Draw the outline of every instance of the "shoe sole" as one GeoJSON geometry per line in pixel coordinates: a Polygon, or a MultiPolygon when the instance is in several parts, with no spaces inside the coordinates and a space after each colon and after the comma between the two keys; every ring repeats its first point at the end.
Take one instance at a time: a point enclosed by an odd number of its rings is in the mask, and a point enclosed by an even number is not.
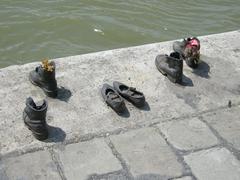
{"type": "Polygon", "coordinates": [[[32,84],[41,88],[47,96],[54,98],[58,97],[57,96],[57,90],[55,91],[50,91],[44,88],[39,84],[35,82],[31,79],[30,74],[29,76],[29,80],[32,84]]]}

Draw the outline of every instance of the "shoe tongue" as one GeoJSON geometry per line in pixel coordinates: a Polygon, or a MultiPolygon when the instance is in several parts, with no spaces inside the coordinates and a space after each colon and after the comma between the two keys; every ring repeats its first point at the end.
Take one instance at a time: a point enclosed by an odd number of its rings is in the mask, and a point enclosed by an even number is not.
{"type": "Polygon", "coordinates": [[[37,107],[35,103],[33,102],[35,101],[30,101],[29,104],[32,108],[36,109],[37,107]]]}
{"type": "Polygon", "coordinates": [[[34,107],[38,110],[41,110],[45,105],[45,103],[42,99],[41,101],[38,101],[34,104],[36,104],[36,107],[34,107]]]}
{"type": "Polygon", "coordinates": [[[32,108],[36,110],[40,110],[46,106],[46,104],[44,100],[38,101],[36,103],[31,99],[29,99],[28,103],[32,108]]]}
{"type": "Polygon", "coordinates": [[[111,99],[116,99],[120,97],[115,93],[113,92],[109,92],[108,95],[111,99]]]}

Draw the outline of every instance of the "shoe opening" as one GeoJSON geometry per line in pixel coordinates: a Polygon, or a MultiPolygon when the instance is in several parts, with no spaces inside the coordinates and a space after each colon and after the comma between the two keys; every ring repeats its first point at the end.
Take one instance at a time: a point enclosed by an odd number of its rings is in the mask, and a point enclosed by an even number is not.
{"type": "Polygon", "coordinates": [[[180,53],[176,52],[172,52],[170,55],[170,57],[177,58],[175,59],[180,59],[180,53]]]}

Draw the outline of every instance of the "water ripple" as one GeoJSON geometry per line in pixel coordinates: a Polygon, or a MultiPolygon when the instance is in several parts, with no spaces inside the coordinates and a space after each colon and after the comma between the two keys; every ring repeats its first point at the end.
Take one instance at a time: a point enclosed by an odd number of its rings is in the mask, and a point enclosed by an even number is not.
{"type": "Polygon", "coordinates": [[[240,1],[232,0],[196,0],[192,1],[186,0],[120,0],[84,0],[80,1],[76,0],[44,0],[40,1],[26,0],[0,0],[0,33],[1,37],[0,46],[1,57],[0,62],[0,67],[4,67],[9,65],[36,61],[46,57],[52,58],[91,52],[129,46],[161,41],[184,37],[190,35],[201,35],[239,29],[240,19],[240,1]]]}

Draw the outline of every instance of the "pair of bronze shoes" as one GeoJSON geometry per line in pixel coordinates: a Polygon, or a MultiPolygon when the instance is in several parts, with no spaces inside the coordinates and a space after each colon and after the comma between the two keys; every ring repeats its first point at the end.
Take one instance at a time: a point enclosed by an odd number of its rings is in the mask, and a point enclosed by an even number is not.
{"type": "Polygon", "coordinates": [[[122,83],[115,81],[114,83],[113,81],[113,86],[111,86],[108,84],[104,84],[101,90],[101,93],[104,100],[107,104],[109,106],[116,112],[119,114],[124,113],[126,109],[126,107],[123,98],[127,100],[137,107],[141,108],[142,107],[145,105],[145,97],[143,93],[139,91],[136,90],[136,88],[130,87],[122,83]]]}
{"type": "Polygon", "coordinates": [[[174,52],[172,52],[169,56],[167,55],[161,54],[156,57],[155,62],[157,69],[171,81],[175,83],[180,83],[182,82],[183,68],[183,60],[185,60],[186,64],[192,68],[197,68],[199,64],[200,60],[200,41],[195,37],[191,38],[184,39],[182,42],[178,41],[177,41],[173,43],[173,48],[174,52]]]}

